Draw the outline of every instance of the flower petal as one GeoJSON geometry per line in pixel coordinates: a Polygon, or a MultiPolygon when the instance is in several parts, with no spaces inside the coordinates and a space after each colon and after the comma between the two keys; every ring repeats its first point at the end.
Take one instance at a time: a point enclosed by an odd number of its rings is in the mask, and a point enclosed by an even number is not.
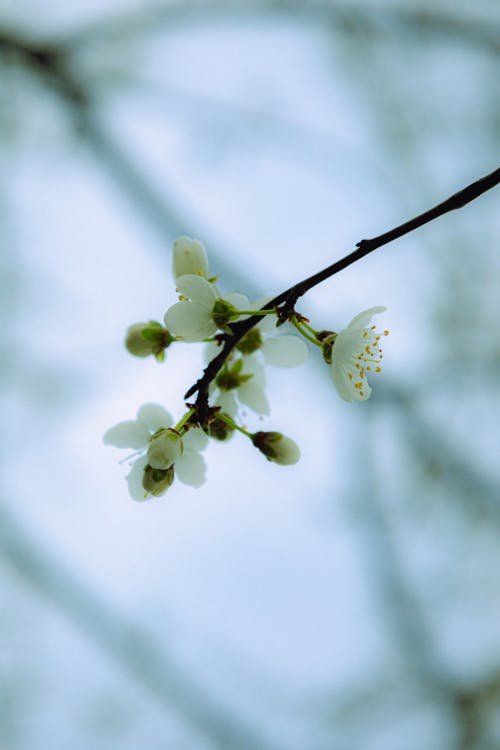
{"type": "Polygon", "coordinates": [[[176,285],[180,293],[184,296],[207,307],[211,311],[214,303],[220,296],[213,284],[201,277],[193,274],[187,274],[176,279],[176,285]]]}
{"type": "Polygon", "coordinates": [[[270,407],[263,386],[253,379],[244,383],[238,388],[238,397],[241,403],[247,406],[257,413],[263,415],[270,415],[270,407]]]}
{"type": "Polygon", "coordinates": [[[134,501],[140,502],[147,500],[150,496],[143,487],[143,477],[144,469],[147,464],[147,457],[141,457],[135,461],[126,479],[128,486],[129,493],[134,501]]]}
{"type": "Polygon", "coordinates": [[[175,304],[167,310],[164,320],[167,328],[170,332],[186,341],[191,342],[201,341],[205,338],[209,337],[215,333],[217,329],[209,314],[209,310],[205,305],[192,301],[190,302],[180,302],[175,304]]]}
{"type": "Polygon", "coordinates": [[[117,424],[107,430],[103,437],[103,444],[121,448],[130,448],[138,450],[147,446],[149,440],[150,434],[145,424],[136,420],[129,420],[117,424]]]}
{"type": "Polygon", "coordinates": [[[183,446],[182,439],[178,433],[170,429],[161,433],[150,442],[147,455],[149,464],[152,468],[164,470],[169,468],[174,464],[181,453],[183,446]]]}
{"type": "Polygon", "coordinates": [[[167,428],[173,425],[173,418],[168,411],[158,404],[152,403],[146,403],[141,406],[137,414],[137,419],[145,424],[149,430],[151,434],[153,434],[162,428],[167,428]]]}
{"type": "Polygon", "coordinates": [[[234,391],[225,391],[223,392],[219,392],[213,399],[213,406],[221,406],[221,412],[226,414],[231,417],[235,417],[238,411],[238,407],[234,391]]]}
{"type": "Polygon", "coordinates": [[[222,350],[222,345],[220,345],[215,342],[208,342],[205,346],[203,352],[203,358],[205,363],[208,363],[214,359],[222,350]]]}
{"type": "Polygon", "coordinates": [[[192,274],[208,278],[209,271],[207,255],[204,247],[202,243],[187,236],[181,236],[174,241],[173,250],[173,274],[175,279],[188,274],[192,274]]]}
{"type": "Polygon", "coordinates": [[[204,484],[206,477],[206,465],[204,460],[200,453],[194,451],[186,450],[182,456],[175,463],[176,476],[180,481],[189,486],[197,488],[204,484]]]}
{"type": "Polygon", "coordinates": [[[387,306],[376,306],[361,312],[352,319],[346,328],[356,330],[366,328],[370,323],[372,318],[374,314],[379,314],[387,310],[387,306]]]}
{"type": "Polygon", "coordinates": [[[249,355],[244,358],[243,374],[250,374],[253,376],[250,382],[257,383],[260,387],[264,387],[266,382],[265,374],[265,370],[263,366],[256,356],[252,355],[249,355]]]}
{"type": "Polygon", "coordinates": [[[337,390],[342,399],[349,402],[360,401],[365,401],[370,397],[372,390],[365,377],[359,378],[356,382],[361,383],[361,388],[356,388],[354,380],[349,378],[349,369],[344,366],[334,367],[333,361],[330,370],[332,379],[337,390]]]}
{"type": "Polygon", "coordinates": [[[302,363],[307,359],[309,351],[306,342],[294,335],[283,335],[268,339],[264,343],[262,349],[264,357],[267,363],[276,367],[291,367],[296,366],[302,363]]]}
{"type": "Polygon", "coordinates": [[[201,428],[195,427],[197,428],[191,428],[187,433],[183,435],[183,441],[184,449],[190,451],[200,451],[205,449],[208,445],[209,439],[205,432],[201,428]]]}

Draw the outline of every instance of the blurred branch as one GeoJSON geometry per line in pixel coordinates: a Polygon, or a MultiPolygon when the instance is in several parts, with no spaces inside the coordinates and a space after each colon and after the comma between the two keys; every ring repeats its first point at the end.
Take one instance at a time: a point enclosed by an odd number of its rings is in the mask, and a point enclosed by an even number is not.
{"type": "Polygon", "coordinates": [[[450,444],[449,438],[435,427],[428,424],[420,413],[415,399],[409,390],[386,382],[377,389],[377,401],[396,409],[397,417],[404,422],[405,432],[421,459],[432,464],[437,460],[445,473],[447,481],[458,490],[453,496],[465,503],[469,512],[481,511],[500,526],[500,485],[476,469],[465,455],[460,455],[455,447],[450,444]]]}
{"type": "MultiPolygon", "coordinates": [[[[148,225],[156,230],[163,243],[185,233],[201,235],[214,233],[193,231],[196,221],[184,217],[165,194],[157,192],[124,148],[120,147],[116,134],[111,135],[98,117],[97,105],[84,82],[73,72],[71,55],[61,47],[53,44],[41,44],[0,29],[0,52],[9,62],[17,62],[40,79],[43,84],[56,93],[67,110],[81,139],[93,153],[99,164],[110,176],[122,194],[126,196],[133,208],[148,225]]],[[[224,274],[228,284],[233,288],[247,288],[252,294],[251,283],[237,270],[226,265],[224,260],[229,254],[210,248],[210,253],[219,268],[224,268],[224,274]]],[[[217,247],[221,248],[221,243],[217,242],[217,247]]]]}
{"type": "Polygon", "coordinates": [[[492,19],[482,21],[470,16],[459,17],[456,10],[452,13],[435,5],[428,5],[425,10],[402,4],[398,7],[393,4],[385,7],[379,3],[370,8],[366,3],[353,0],[171,0],[124,14],[110,16],[93,21],[61,36],[61,43],[69,49],[126,35],[153,32],[163,25],[172,27],[176,24],[201,20],[213,21],[215,15],[250,18],[275,15],[310,22],[321,27],[327,24],[335,24],[348,33],[362,27],[386,36],[389,31],[394,34],[394,25],[407,33],[420,34],[427,32],[457,41],[480,47],[495,53],[500,50],[500,25],[492,19]]]}
{"type": "Polygon", "coordinates": [[[143,684],[157,701],[167,709],[176,711],[215,748],[227,750],[269,750],[273,747],[249,725],[233,716],[229,708],[218,703],[213,694],[185,676],[184,672],[171,655],[166,654],[163,645],[160,651],[149,635],[114,612],[85,587],[67,568],[63,562],[48,554],[46,547],[42,547],[11,516],[3,506],[0,510],[0,553],[11,567],[33,588],[48,599],[67,616],[94,642],[105,650],[123,670],[143,684]]]}
{"type": "MultiPolygon", "coordinates": [[[[353,449],[356,457],[363,455],[363,470],[358,473],[358,492],[356,497],[358,506],[362,512],[362,521],[365,527],[367,543],[363,544],[369,572],[381,599],[381,610],[398,643],[404,660],[411,665],[413,676],[426,695],[444,715],[454,730],[456,746],[460,750],[472,750],[477,747],[476,743],[480,729],[472,710],[465,710],[469,694],[450,676],[435,650],[422,608],[403,570],[393,532],[377,484],[373,451],[374,404],[370,406],[368,417],[370,424],[365,420],[362,427],[353,438],[353,449]]],[[[486,750],[487,745],[483,745],[481,750],[486,750]]]]}

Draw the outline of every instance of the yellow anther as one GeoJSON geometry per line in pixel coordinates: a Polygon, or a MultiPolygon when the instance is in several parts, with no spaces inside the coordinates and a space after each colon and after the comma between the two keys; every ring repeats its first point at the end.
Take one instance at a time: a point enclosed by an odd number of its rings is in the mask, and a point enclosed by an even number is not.
{"type": "Polygon", "coordinates": [[[375,372],[381,372],[381,366],[380,368],[379,366],[375,368],[375,372]]]}
{"type": "Polygon", "coordinates": [[[388,336],[389,334],[389,330],[384,330],[384,336],[388,336]]]}
{"type": "Polygon", "coordinates": [[[365,330],[363,333],[363,338],[366,338],[368,334],[369,333],[365,330]]]}

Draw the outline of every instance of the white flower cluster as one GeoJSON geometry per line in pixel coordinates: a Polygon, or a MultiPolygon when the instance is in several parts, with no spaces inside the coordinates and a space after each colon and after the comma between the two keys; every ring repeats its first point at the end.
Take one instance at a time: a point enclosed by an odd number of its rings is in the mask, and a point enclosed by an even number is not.
{"type": "Polygon", "coordinates": [[[373,315],[384,311],[386,307],[373,307],[359,314],[341,332],[317,331],[308,324],[308,320],[294,311],[286,316],[300,335],[283,333],[283,323],[276,308],[265,309],[272,297],[251,301],[244,295],[237,292],[222,295],[215,283],[217,277],[210,277],[208,259],[202,242],[181,236],[173,244],[173,274],[180,299],[165,312],[164,326],[155,321],[133,324],[127,331],[125,344],[129,352],[142,358],[151,355],[162,361],[167,348],[174,342],[206,342],[205,359],[210,362],[221,352],[224,344],[234,333],[233,324],[244,321],[258,311],[263,318],[239,336],[208,386],[209,402],[205,418],[200,420],[196,404],[187,404],[187,411],[177,424],[164,408],[156,404],[145,404],[139,409],[136,420],[122,422],[109,429],[104,436],[104,444],[135,450],[127,479],[130,493],[135,501],[163,495],[177,477],[188,486],[199,487],[205,482],[206,466],[201,453],[208,445],[210,437],[224,441],[236,430],[246,435],[268,460],[284,465],[294,464],[299,460],[300,450],[292,440],[275,431],[250,433],[239,423],[241,407],[247,407],[260,415],[269,415],[270,407],[265,391],[265,365],[288,368],[301,364],[308,356],[307,340],[321,348],[323,357],[330,366],[331,377],[341,397],[347,401],[365,401],[371,393],[366,373],[380,371],[381,352],[380,345],[381,336],[370,323],[373,315]]]}

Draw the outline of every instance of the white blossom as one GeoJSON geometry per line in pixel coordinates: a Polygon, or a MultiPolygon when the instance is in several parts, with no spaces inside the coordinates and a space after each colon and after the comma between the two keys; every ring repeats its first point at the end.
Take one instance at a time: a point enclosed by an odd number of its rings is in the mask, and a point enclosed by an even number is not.
{"type": "MultiPolygon", "coordinates": [[[[306,360],[309,352],[308,347],[304,340],[297,335],[283,333],[283,327],[277,327],[278,320],[276,315],[265,315],[259,323],[255,325],[241,341],[237,347],[242,353],[247,354],[260,351],[266,363],[272,366],[284,368],[297,366],[306,360]]],[[[268,295],[251,302],[247,300],[245,305],[241,304],[241,309],[249,309],[257,311],[265,306],[272,297],[268,295]]]]}
{"type": "MultiPolygon", "coordinates": [[[[249,355],[236,359],[229,357],[225,366],[219,373],[209,388],[210,401],[213,406],[220,406],[222,412],[232,417],[236,416],[240,406],[246,406],[260,415],[270,415],[270,406],[265,391],[266,380],[264,367],[255,356],[249,355]]],[[[205,357],[209,362],[220,350],[216,343],[209,343],[205,350],[205,357]]]]}
{"type": "Polygon", "coordinates": [[[110,428],[103,437],[104,444],[122,448],[132,449],[136,452],[130,457],[136,459],[130,463],[131,469],[127,477],[127,481],[130,494],[134,500],[141,501],[148,499],[152,494],[162,494],[173,481],[173,469],[182,483],[195,487],[201,486],[205,480],[205,463],[200,453],[208,444],[208,438],[200,428],[190,428],[182,437],[170,427],[173,423],[172,417],[161,405],[149,403],[140,407],[136,420],[124,421],[110,428]],[[150,470],[160,472],[157,483],[158,493],[145,489],[146,473],[150,470]]]}
{"type": "Polygon", "coordinates": [[[176,336],[188,342],[202,341],[212,336],[219,329],[231,321],[235,320],[239,317],[233,314],[241,305],[246,298],[238,293],[229,293],[223,298],[214,284],[199,276],[192,274],[188,274],[180,277],[176,280],[177,288],[180,293],[180,301],[169,308],[166,313],[164,319],[166,328],[176,336]]]}
{"type": "Polygon", "coordinates": [[[367,372],[381,372],[380,362],[383,357],[379,343],[382,335],[388,335],[388,330],[378,335],[374,325],[369,325],[373,315],[384,312],[387,308],[383,306],[377,306],[366,310],[355,316],[348,325],[335,336],[330,337],[333,344],[330,369],[331,377],[340,396],[347,401],[364,401],[370,397],[372,390],[367,381],[367,372]]]}
{"type": "Polygon", "coordinates": [[[173,248],[173,275],[176,280],[180,277],[186,275],[196,275],[208,279],[209,277],[209,268],[207,255],[203,244],[198,240],[193,239],[187,236],[181,236],[174,241],[173,248]]]}

